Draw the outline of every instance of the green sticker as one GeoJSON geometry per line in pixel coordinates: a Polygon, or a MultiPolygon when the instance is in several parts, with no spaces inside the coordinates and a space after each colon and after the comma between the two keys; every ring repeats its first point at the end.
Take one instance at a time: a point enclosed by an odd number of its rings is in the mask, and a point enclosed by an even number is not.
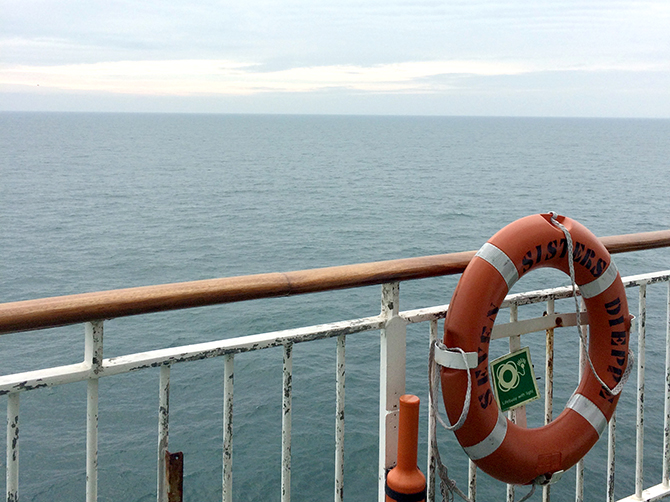
{"type": "Polygon", "coordinates": [[[490,363],[490,367],[495,396],[501,410],[506,411],[523,405],[540,397],[531,361],[529,348],[525,347],[516,352],[507,354],[496,359],[490,363]]]}

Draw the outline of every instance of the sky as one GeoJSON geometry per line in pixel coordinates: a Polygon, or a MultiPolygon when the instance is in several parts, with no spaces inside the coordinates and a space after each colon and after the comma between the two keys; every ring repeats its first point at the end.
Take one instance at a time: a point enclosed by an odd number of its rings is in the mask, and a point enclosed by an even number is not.
{"type": "Polygon", "coordinates": [[[432,115],[627,117],[670,118],[670,1],[564,0],[524,0],[490,1],[473,0],[419,1],[385,0],[141,0],[0,0],[0,111],[51,111],[432,115]]]}

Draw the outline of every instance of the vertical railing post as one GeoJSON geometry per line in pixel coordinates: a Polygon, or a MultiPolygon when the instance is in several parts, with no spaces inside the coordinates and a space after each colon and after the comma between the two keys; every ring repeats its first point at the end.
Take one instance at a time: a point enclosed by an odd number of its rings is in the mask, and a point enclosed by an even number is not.
{"type": "MultiPolygon", "coordinates": [[[[432,393],[429,392],[428,399],[428,436],[427,471],[426,475],[427,489],[427,502],[434,502],[435,498],[435,486],[436,460],[433,455],[433,431],[436,426],[433,412],[433,408],[440,405],[432,401],[432,393]]],[[[438,321],[434,319],[430,321],[429,330],[429,350],[438,338],[438,321]]],[[[436,382],[431,382],[428,384],[436,385],[436,382]]],[[[439,377],[436,374],[436,379],[439,377]]],[[[429,373],[430,376],[430,368],[429,373]]]]}
{"type": "Polygon", "coordinates": [[[643,484],[643,458],[644,436],[644,411],[645,375],[646,325],[646,295],[647,283],[642,283],[639,287],[639,310],[637,320],[638,341],[637,372],[637,402],[636,425],[636,466],[635,493],[638,498],[642,498],[643,484]]]}
{"type": "Polygon", "coordinates": [[[664,396],[665,400],[664,411],[664,427],[663,450],[662,477],[662,484],[666,487],[670,486],[670,396],[670,282],[668,282],[667,287],[666,329],[666,335],[665,384],[664,396]]]}
{"type": "Polygon", "coordinates": [[[282,464],[281,479],[281,502],[289,502],[291,497],[291,441],[292,425],[291,414],[292,392],[292,357],[293,343],[286,343],[284,346],[283,369],[282,417],[282,451],[281,460],[282,464]]]}
{"type": "Polygon", "coordinates": [[[224,391],[223,414],[223,459],[222,486],[223,484],[222,499],[223,502],[232,502],[232,465],[233,443],[233,408],[234,386],[234,354],[225,354],[224,365],[224,391]]]}
{"type": "MultiPolygon", "coordinates": [[[[582,458],[576,463],[575,476],[576,481],[575,486],[575,498],[576,502],[583,502],[584,484],[584,459],[582,458]]],[[[581,382],[587,359],[586,360],[587,354],[581,341],[579,344],[579,358],[578,381],[581,382]]],[[[582,324],[579,328],[580,332],[580,336],[586,338],[588,327],[586,324],[582,324]]],[[[585,311],[585,306],[583,298],[580,303],[580,311],[585,311]]]]}
{"type": "Polygon", "coordinates": [[[7,502],[18,502],[19,486],[19,417],[20,393],[11,393],[8,395],[7,412],[7,434],[6,457],[7,466],[6,469],[6,498],[7,502]]]}
{"type": "Polygon", "coordinates": [[[171,367],[167,365],[160,366],[159,383],[159,405],[158,428],[157,470],[157,502],[168,502],[168,497],[167,460],[166,456],[168,451],[169,433],[169,408],[170,386],[170,371],[171,367]]]}
{"type": "Polygon", "coordinates": [[[92,321],[85,324],[85,362],[90,368],[90,374],[87,385],[87,432],[86,455],[86,502],[97,502],[98,451],[98,375],[102,369],[103,355],[103,321],[92,321]]]}
{"type": "Polygon", "coordinates": [[[345,407],[345,375],[346,371],[345,360],[345,353],[346,335],[340,335],[337,339],[336,364],[336,413],[335,436],[335,475],[334,498],[334,502],[343,502],[344,498],[344,447],[345,407]]]}
{"type": "Polygon", "coordinates": [[[607,483],[607,502],[614,502],[614,490],[615,468],[615,455],[616,451],[615,447],[616,443],[616,410],[610,420],[608,426],[608,460],[607,483]]]}
{"type": "MultiPolygon", "coordinates": [[[[549,424],[553,418],[553,381],[554,359],[554,328],[546,330],[545,337],[545,374],[544,391],[545,395],[544,410],[544,425],[549,424]]],[[[547,301],[547,315],[553,315],[555,312],[555,301],[553,298],[547,301]]],[[[550,502],[550,486],[546,484],[543,488],[543,493],[542,498],[543,502],[550,502]]]]}
{"type": "Polygon", "coordinates": [[[468,480],[469,478],[468,487],[468,497],[472,502],[476,502],[477,482],[477,467],[475,463],[470,459],[468,459],[468,480]]]}
{"type": "MultiPolygon", "coordinates": [[[[513,422],[522,426],[525,427],[527,423],[525,406],[508,411],[508,419],[513,422]]],[[[521,346],[520,341],[520,335],[516,335],[509,338],[509,352],[511,353],[519,350],[521,346]]],[[[509,308],[510,310],[510,324],[518,321],[518,304],[511,304],[509,308]]],[[[507,496],[506,500],[509,502],[513,502],[515,498],[515,486],[511,484],[507,484],[506,492],[507,496]]]]}
{"type": "Polygon", "coordinates": [[[383,502],[385,498],[385,479],[387,470],[394,466],[397,456],[397,438],[399,403],[399,397],[405,393],[406,321],[399,316],[399,283],[388,283],[382,285],[382,307],[381,314],[387,319],[380,335],[380,401],[379,426],[378,502],[383,502]]]}

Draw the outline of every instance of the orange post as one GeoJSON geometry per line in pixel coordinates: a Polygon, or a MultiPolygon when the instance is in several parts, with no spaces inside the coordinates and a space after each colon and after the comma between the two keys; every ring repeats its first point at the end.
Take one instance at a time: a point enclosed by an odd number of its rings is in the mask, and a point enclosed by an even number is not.
{"type": "Polygon", "coordinates": [[[420,399],[413,395],[402,395],[399,401],[398,455],[396,466],[388,472],[386,482],[386,502],[396,501],[403,502],[424,502],[426,498],[426,478],[417,466],[419,411],[420,399]]]}

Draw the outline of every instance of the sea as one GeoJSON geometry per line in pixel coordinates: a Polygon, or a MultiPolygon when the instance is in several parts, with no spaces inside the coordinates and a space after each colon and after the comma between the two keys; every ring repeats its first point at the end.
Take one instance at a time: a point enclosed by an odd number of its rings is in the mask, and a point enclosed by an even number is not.
{"type": "MultiPolygon", "coordinates": [[[[598,236],[670,229],[670,120],[558,118],[32,113],[0,113],[0,303],[120,288],[278,271],[285,271],[474,250],[505,225],[528,214],[555,211],[580,221],[598,236]]],[[[104,357],[379,314],[380,288],[376,287],[233,304],[110,320],[105,323],[104,357]]],[[[86,383],[30,391],[21,395],[20,494],[21,501],[84,501],[86,383]]],[[[157,369],[100,379],[99,501],[155,501],[158,392],[157,369]]],[[[276,348],[235,357],[233,492],[236,501],[280,501],[282,349],[276,348]]],[[[292,499],[300,502],[333,498],[334,446],[335,340],[324,340],[294,346],[292,499]]],[[[170,450],[184,452],[184,500],[201,502],[221,500],[223,360],[219,358],[173,366],[171,377],[170,450]]],[[[372,501],[377,494],[379,335],[373,332],[347,337],[345,473],[344,496],[349,501],[372,501]]],[[[645,487],[660,483],[667,287],[649,286],[646,354],[645,487]]],[[[83,358],[83,325],[0,336],[0,375],[77,362],[83,358]]],[[[635,375],[624,389],[618,412],[616,498],[634,493],[635,375]]],[[[408,329],[407,391],[422,398],[419,465],[425,472],[428,326],[408,329]]],[[[577,332],[566,328],[556,340],[556,416],[576,386],[577,332]]],[[[401,285],[401,310],[449,303],[457,276],[406,282],[401,285]]],[[[585,459],[585,500],[605,500],[606,438],[602,438],[585,459]]],[[[669,269],[669,250],[651,250],[614,256],[623,276],[669,269]]],[[[441,455],[457,483],[466,490],[466,459],[450,431],[438,430],[441,455]]],[[[523,277],[515,292],[568,284],[566,276],[548,271],[523,277]]],[[[478,501],[505,500],[505,486],[479,473],[478,501]]],[[[552,489],[552,501],[575,500],[574,467],[552,489]]],[[[540,385],[543,390],[543,338],[542,334],[527,336],[540,385]]],[[[529,404],[529,426],[541,425],[542,404],[529,404]]],[[[638,312],[637,292],[629,298],[632,313],[638,312]]],[[[528,491],[517,487],[517,500],[528,491]]],[[[637,352],[637,334],[630,341],[637,352]]]]}

